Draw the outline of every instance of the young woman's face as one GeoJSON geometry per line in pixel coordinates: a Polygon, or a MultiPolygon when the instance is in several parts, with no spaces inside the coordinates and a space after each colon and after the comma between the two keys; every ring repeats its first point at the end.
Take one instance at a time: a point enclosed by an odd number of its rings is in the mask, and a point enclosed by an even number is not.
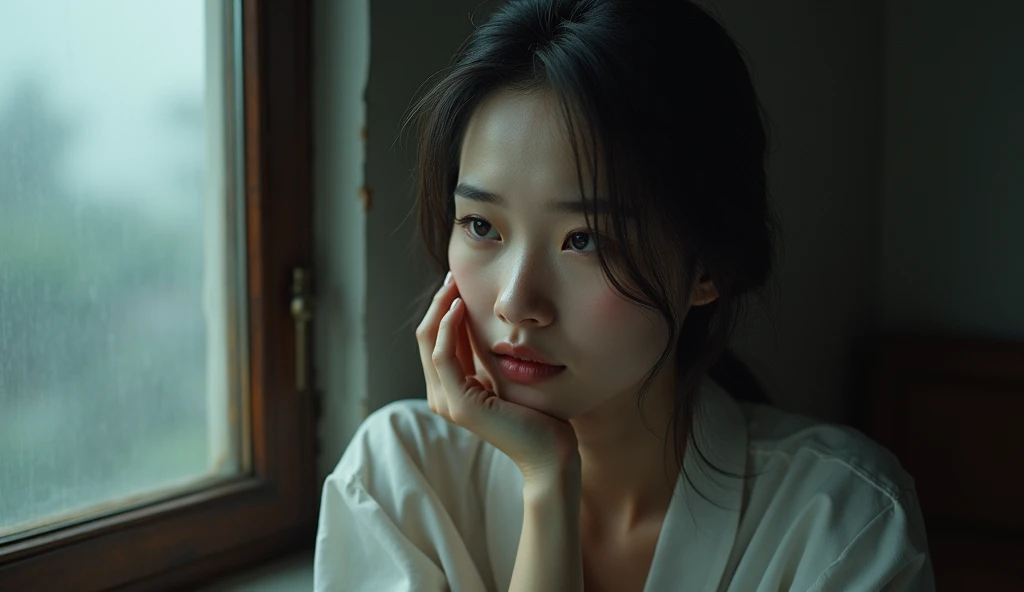
{"type": "Polygon", "coordinates": [[[584,214],[559,208],[556,204],[579,205],[580,199],[576,165],[553,94],[503,91],[491,95],[473,112],[463,139],[455,197],[456,219],[448,249],[449,264],[460,293],[466,304],[472,344],[502,397],[564,419],[573,419],[617,395],[631,396],[664,349],[668,335],[666,323],[655,311],[645,310],[620,296],[607,281],[594,251],[595,237],[587,232],[584,214]],[[527,385],[504,377],[492,348],[502,341],[528,345],[565,369],[554,377],[527,385]],[[473,194],[495,196],[488,200],[472,199],[473,194]]]}

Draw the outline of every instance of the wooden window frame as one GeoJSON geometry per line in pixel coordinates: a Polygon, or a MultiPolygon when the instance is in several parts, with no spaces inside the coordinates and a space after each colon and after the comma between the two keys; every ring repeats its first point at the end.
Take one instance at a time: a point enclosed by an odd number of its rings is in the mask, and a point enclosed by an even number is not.
{"type": "Polygon", "coordinates": [[[241,17],[244,89],[246,232],[249,355],[250,397],[251,472],[230,482],[159,503],[45,533],[0,546],[0,590],[166,590],[191,585],[292,550],[312,547],[315,535],[319,488],[315,473],[315,402],[309,393],[295,391],[295,327],[290,311],[292,269],[311,267],[312,244],[310,0],[243,0],[241,17]]]}

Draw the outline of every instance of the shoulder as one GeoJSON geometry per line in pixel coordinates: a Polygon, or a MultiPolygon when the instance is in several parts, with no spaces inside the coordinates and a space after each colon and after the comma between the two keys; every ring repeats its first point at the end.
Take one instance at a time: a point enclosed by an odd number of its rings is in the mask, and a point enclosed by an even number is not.
{"type": "Polygon", "coordinates": [[[925,530],[913,480],[891,452],[854,428],[820,421],[767,405],[742,403],[748,426],[748,494],[741,527],[741,537],[747,544],[746,552],[761,556],[767,562],[762,566],[764,574],[787,574],[811,589],[834,589],[855,582],[881,582],[908,578],[923,581],[930,577],[925,530]]]}
{"type": "Polygon", "coordinates": [[[795,413],[785,411],[770,405],[743,403],[741,407],[747,419],[748,437],[748,450],[751,463],[756,469],[785,472],[798,471],[802,478],[813,481],[817,478],[831,482],[838,479],[848,486],[875,491],[881,497],[891,500],[898,499],[903,493],[914,489],[914,481],[891,452],[858,430],[848,426],[820,421],[795,413]]]}
{"type": "Polygon", "coordinates": [[[481,475],[486,474],[480,461],[481,439],[430,411],[425,399],[407,399],[391,402],[369,414],[359,425],[337,466],[323,485],[314,560],[314,580],[318,589],[403,590],[482,589],[490,574],[486,559],[482,525],[481,475]]]}
{"type": "Polygon", "coordinates": [[[483,441],[470,431],[449,422],[431,411],[425,399],[400,399],[389,403],[370,413],[357,428],[334,472],[335,476],[356,477],[364,483],[386,476],[396,479],[419,474],[431,480],[452,478],[453,474],[476,468],[476,461],[481,452],[483,441]]]}
{"type": "Polygon", "coordinates": [[[352,439],[353,443],[362,440],[401,440],[416,444],[428,445],[440,437],[449,436],[448,422],[431,411],[425,399],[399,399],[386,404],[372,412],[361,423],[352,439]]]}
{"type": "Polygon", "coordinates": [[[448,448],[455,446],[477,446],[481,440],[471,432],[448,421],[431,411],[425,399],[399,399],[386,404],[368,415],[360,425],[352,439],[354,444],[357,440],[369,440],[371,444],[386,441],[399,441],[403,444],[425,449],[441,446],[448,448]]]}

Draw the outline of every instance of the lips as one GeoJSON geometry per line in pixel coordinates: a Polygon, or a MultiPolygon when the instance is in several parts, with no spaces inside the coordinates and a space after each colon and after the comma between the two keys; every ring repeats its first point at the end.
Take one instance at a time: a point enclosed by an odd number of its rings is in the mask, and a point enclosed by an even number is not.
{"type": "Polygon", "coordinates": [[[526,385],[533,385],[555,377],[567,370],[565,366],[558,366],[528,361],[524,361],[514,357],[496,354],[498,368],[502,376],[509,381],[526,385]]]}
{"type": "Polygon", "coordinates": [[[562,366],[544,354],[535,349],[525,345],[516,345],[506,342],[500,342],[492,348],[495,354],[512,357],[520,360],[559,367],[562,366]]]}

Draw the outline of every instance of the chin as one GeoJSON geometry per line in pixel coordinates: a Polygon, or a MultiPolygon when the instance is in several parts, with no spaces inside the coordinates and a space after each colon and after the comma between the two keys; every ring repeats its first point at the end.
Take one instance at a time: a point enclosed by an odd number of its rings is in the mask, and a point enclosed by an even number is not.
{"type": "Polygon", "coordinates": [[[499,398],[521,406],[527,407],[567,422],[574,415],[561,408],[551,403],[564,403],[564,400],[552,400],[553,395],[547,393],[542,387],[520,384],[500,379],[495,386],[495,391],[499,398]]]}

